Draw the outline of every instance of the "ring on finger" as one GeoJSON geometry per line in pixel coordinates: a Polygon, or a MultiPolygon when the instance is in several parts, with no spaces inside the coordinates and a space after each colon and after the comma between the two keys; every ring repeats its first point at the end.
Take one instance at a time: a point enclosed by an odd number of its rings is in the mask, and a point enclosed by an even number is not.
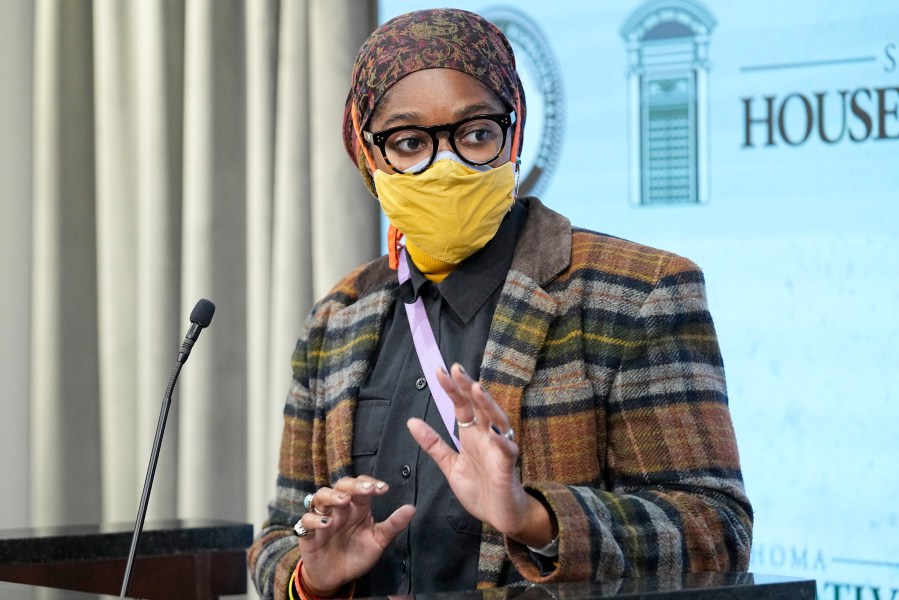
{"type": "Polygon", "coordinates": [[[320,510],[313,504],[311,509],[313,513],[314,513],[320,516],[325,516],[329,514],[333,509],[333,507],[327,507],[329,508],[325,511],[320,510]]]}
{"type": "Polygon", "coordinates": [[[514,430],[511,426],[506,432],[502,434],[502,438],[503,437],[507,440],[512,441],[514,438],[515,434],[514,430]]]}
{"type": "Polygon", "coordinates": [[[470,427],[477,424],[477,418],[475,415],[470,421],[462,422],[461,422],[457,420],[458,426],[461,429],[470,427]]]}
{"type": "Polygon", "coordinates": [[[313,494],[308,494],[304,497],[303,504],[304,507],[307,512],[312,510],[313,502],[315,493],[311,493],[313,494]]]}
{"type": "Polygon", "coordinates": [[[316,531],[315,529],[308,529],[305,527],[298,521],[294,528],[296,535],[301,538],[311,537],[315,535],[316,531]]]}

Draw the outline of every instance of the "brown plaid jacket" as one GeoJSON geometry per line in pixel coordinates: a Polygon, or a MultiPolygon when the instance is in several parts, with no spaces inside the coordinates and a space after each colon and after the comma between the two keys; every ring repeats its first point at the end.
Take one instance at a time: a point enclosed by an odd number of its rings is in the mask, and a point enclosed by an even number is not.
{"type": "MultiPolygon", "coordinates": [[[[729,413],[722,362],[700,270],[687,259],[616,238],[572,228],[568,220],[533,199],[524,199],[529,215],[493,319],[481,370],[481,382],[509,416],[521,449],[520,472],[524,484],[552,508],[560,526],[559,563],[553,574],[541,578],[525,547],[483,526],[477,585],[482,588],[532,581],[606,580],[649,575],[668,576],[684,571],[746,570],[749,558],[753,514],[743,486],[735,437],[729,413]]],[[[386,316],[391,310],[396,277],[383,257],[352,272],[315,306],[293,356],[294,380],[287,400],[276,497],[270,506],[270,516],[250,550],[248,563],[257,588],[264,598],[286,598],[289,577],[300,555],[291,525],[301,516],[303,496],[350,474],[354,407],[386,316]]]]}

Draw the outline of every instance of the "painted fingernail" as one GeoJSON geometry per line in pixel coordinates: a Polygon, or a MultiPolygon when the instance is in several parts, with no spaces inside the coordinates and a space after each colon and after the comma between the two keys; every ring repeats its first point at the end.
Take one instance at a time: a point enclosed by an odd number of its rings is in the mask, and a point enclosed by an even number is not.
{"type": "Polygon", "coordinates": [[[495,424],[491,424],[490,427],[497,435],[502,435],[501,431],[499,429],[495,424]]]}
{"type": "Polygon", "coordinates": [[[321,517],[320,520],[321,524],[325,525],[329,523],[330,522],[330,518],[328,517],[321,517]]]}
{"type": "Polygon", "coordinates": [[[337,499],[343,501],[341,500],[345,500],[348,497],[347,494],[341,492],[337,494],[337,499]]]}
{"type": "Polygon", "coordinates": [[[448,373],[445,367],[441,365],[439,368],[442,373],[446,375],[448,375],[448,373]]]}
{"type": "Polygon", "coordinates": [[[457,366],[460,372],[465,375],[467,376],[468,375],[467,372],[462,365],[457,363],[457,366]]]}
{"type": "Polygon", "coordinates": [[[381,490],[384,489],[386,487],[386,483],[384,482],[379,482],[376,484],[376,488],[377,490],[381,490]]]}

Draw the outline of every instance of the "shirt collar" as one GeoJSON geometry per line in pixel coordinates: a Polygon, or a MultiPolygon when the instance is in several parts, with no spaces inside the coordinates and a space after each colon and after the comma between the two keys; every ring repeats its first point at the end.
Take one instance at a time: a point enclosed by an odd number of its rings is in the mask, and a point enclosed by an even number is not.
{"type": "MultiPolygon", "coordinates": [[[[437,286],[440,293],[457,316],[465,323],[470,322],[484,304],[504,281],[510,267],[517,242],[527,216],[527,209],[517,200],[502,222],[496,234],[484,247],[462,262],[437,286]]],[[[398,299],[406,303],[414,302],[432,284],[414,264],[409,256],[410,279],[397,290],[398,299]]]]}

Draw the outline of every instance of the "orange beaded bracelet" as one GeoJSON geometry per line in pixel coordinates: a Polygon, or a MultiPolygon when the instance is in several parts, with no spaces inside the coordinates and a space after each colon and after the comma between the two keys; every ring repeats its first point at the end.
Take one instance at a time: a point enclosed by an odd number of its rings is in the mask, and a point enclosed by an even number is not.
{"type": "MultiPolygon", "coordinates": [[[[298,562],[290,581],[289,592],[290,600],[297,600],[294,596],[294,588],[299,595],[299,600],[326,600],[313,595],[303,584],[301,570],[303,562],[302,557],[298,562]]],[[[342,592],[348,588],[347,593],[340,593],[333,597],[352,599],[355,591],[356,582],[354,581],[340,590],[342,592]]]]}

